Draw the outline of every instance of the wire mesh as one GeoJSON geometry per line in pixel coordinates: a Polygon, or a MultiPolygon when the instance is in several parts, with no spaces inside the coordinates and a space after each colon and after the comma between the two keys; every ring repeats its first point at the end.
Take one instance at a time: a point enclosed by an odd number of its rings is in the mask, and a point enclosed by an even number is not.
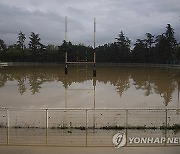
{"type": "Polygon", "coordinates": [[[96,110],[88,110],[88,127],[91,128],[103,128],[120,127],[125,127],[126,125],[126,110],[115,110],[117,109],[111,110],[100,109],[96,110]]]}
{"type": "Polygon", "coordinates": [[[167,112],[167,125],[170,126],[175,126],[176,124],[180,124],[180,109],[176,109],[176,110],[169,109],[167,112]]]}
{"type": "MultiPolygon", "coordinates": [[[[123,131],[127,134],[127,138],[135,136],[142,137],[164,137],[175,138],[180,136],[179,128],[180,122],[180,118],[179,109],[0,109],[0,145],[29,145],[72,146],[112,146],[112,136],[118,132],[123,131]]],[[[146,145],[142,143],[133,145],[128,143],[126,146],[143,146],[146,145]]],[[[157,144],[154,146],[167,146],[164,144],[157,144]]],[[[173,143],[169,143],[166,145],[173,145],[173,143]]]]}
{"type": "Polygon", "coordinates": [[[78,145],[81,146],[85,146],[86,144],[86,130],[85,132],[86,124],[86,110],[48,110],[48,140],[47,138],[48,145],[59,145],[70,146],[70,145],[74,146],[78,145]]]}
{"type": "Polygon", "coordinates": [[[0,109],[0,144],[6,144],[7,142],[7,119],[6,110],[4,109],[0,109]]]}
{"type": "Polygon", "coordinates": [[[33,110],[8,110],[9,121],[8,124],[9,122],[9,127],[20,128],[44,128],[46,127],[46,123],[45,116],[46,118],[45,110],[35,110],[31,109],[33,110]]]}
{"type": "Polygon", "coordinates": [[[132,110],[128,110],[127,117],[128,115],[128,127],[157,127],[166,126],[166,110],[164,109],[130,109],[132,110]]]}
{"type": "Polygon", "coordinates": [[[14,109],[10,110],[7,110],[8,122],[7,120],[8,126],[7,143],[11,145],[13,144],[20,145],[44,145],[46,140],[46,130],[45,132],[46,124],[46,119],[45,121],[46,114],[45,110],[34,110],[28,109],[23,110],[19,109],[14,109]]]}

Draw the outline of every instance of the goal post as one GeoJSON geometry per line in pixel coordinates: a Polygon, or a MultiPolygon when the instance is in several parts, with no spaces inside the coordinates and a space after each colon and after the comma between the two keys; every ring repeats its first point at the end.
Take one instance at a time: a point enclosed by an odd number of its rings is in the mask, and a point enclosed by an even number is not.
{"type": "MultiPolygon", "coordinates": [[[[83,51],[72,51],[74,52],[70,51],[67,51],[67,46],[66,44],[65,59],[65,74],[68,74],[68,64],[93,64],[93,77],[97,76],[96,75],[96,53],[95,49],[96,43],[96,20],[94,16],[94,40],[93,42],[94,46],[92,50],[92,56],[93,54],[92,59],[93,60],[89,60],[89,54],[91,51],[86,51],[88,50],[83,51]],[[72,58],[70,54],[71,53],[73,54],[72,58]],[[74,57],[75,53],[76,52],[76,57],[75,55],[74,57]],[[81,52],[82,54],[79,53],[81,52]],[[75,57],[77,58],[74,58],[75,57]]],[[[65,18],[65,42],[67,42],[67,15],[65,18]]]]}

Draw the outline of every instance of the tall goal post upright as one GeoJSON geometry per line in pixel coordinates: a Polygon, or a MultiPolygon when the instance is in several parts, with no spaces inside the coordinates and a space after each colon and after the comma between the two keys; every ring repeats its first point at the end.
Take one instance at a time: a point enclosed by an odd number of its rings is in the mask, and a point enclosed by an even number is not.
{"type": "Polygon", "coordinates": [[[67,16],[65,16],[65,74],[68,74],[68,70],[67,57],[67,16]]]}
{"type": "Polygon", "coordinates": [[[93,73],[93,77],[96,77],[96,54],[95,50],[96,44],[96,19],[94,16],[94,49],[93,47],[94,54],[93,52],[94,56],[94,60],[93,73]]]}

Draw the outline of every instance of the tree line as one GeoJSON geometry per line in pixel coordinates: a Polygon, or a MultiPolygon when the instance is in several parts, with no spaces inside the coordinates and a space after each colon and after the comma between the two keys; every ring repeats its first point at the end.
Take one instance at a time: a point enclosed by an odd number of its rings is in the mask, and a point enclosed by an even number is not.
{"type": "Polygon", "coordinates": [[[29,43],[27,48],[25,45],[26,35],[20,31],[18,35],[16,44],[8,46],[5,43],[1,38],[0,41],[0,61],[28,62],[65,62],[64,54],[67,50],[68,54],[68,61],[92,61],[94,50],[97,56],[96,58],[97,62],[104,62],[127,63],[167,63],[180,64],[180,44],[178,44],[175,38],[175,33],[173,29],[170,24],[167,24],[166,29],[164,33],[157,36],[153,35],[150,33],[146,33],[146,38],[142,39],[137,39],[134,45],[131,44],[131,40],[121,31],[113,43],[109,43],[99,46],[94,49],[90,46],[86,46],[82,44],[75,45],[70,42],[63,41],[63,43],[59,46],[57,46],[50,44],[46,46],[41,43],[41,39],[39,34],[32,32],[29,38],[29,43]]]}

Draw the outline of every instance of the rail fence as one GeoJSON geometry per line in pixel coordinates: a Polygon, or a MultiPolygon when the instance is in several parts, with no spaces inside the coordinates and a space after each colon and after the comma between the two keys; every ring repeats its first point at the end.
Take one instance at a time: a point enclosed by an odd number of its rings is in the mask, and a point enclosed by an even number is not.
{"type": "MultiPolygon", "coordinates": [[[[179,69],[180,68],[180,64],[164,64],[148,63],[96,63],[96,66],[127,66],[134,67],[132,66],[137,67],[153,67],[168,68],[175,68],[179,69]]],[[[35,62],[3,62],[5,63],[0,63],[0,66],[45,66],[50,65],[48,66],[60,65],[64,65],[64,63],[51,63],[35,62]]],[[[85,65],[83,64],[78,64],[81,65],[85,65]]],[[[88,64],[91,65],[93,66],[93,64],[88,64]]]]}
{"type": "MultiPolygon", "coordinates": [[[[166,137],[171,136],[176,137],[180,137],[180,132],[179,134],[180,126],[180,109],[16,109],[0,108],[0,144],[11,145],[35,145],[80,146],[112,146],[112,135],[120,131],[125,131],[127,134],[127,136],[140,136],[145,135],[166,137]]],[[[128,146],[133,146],[129,144],[128,146]]]]}
{"type": "Polygon", "coordinates": [[[180,64],[162,64],[148,63],[97,63],[97,66],[107,66],[105,67],[110,66],[119,66],[134,67],[148,67],[163,68],[174,68],[178,69],[180,68],[180,64]]]}

